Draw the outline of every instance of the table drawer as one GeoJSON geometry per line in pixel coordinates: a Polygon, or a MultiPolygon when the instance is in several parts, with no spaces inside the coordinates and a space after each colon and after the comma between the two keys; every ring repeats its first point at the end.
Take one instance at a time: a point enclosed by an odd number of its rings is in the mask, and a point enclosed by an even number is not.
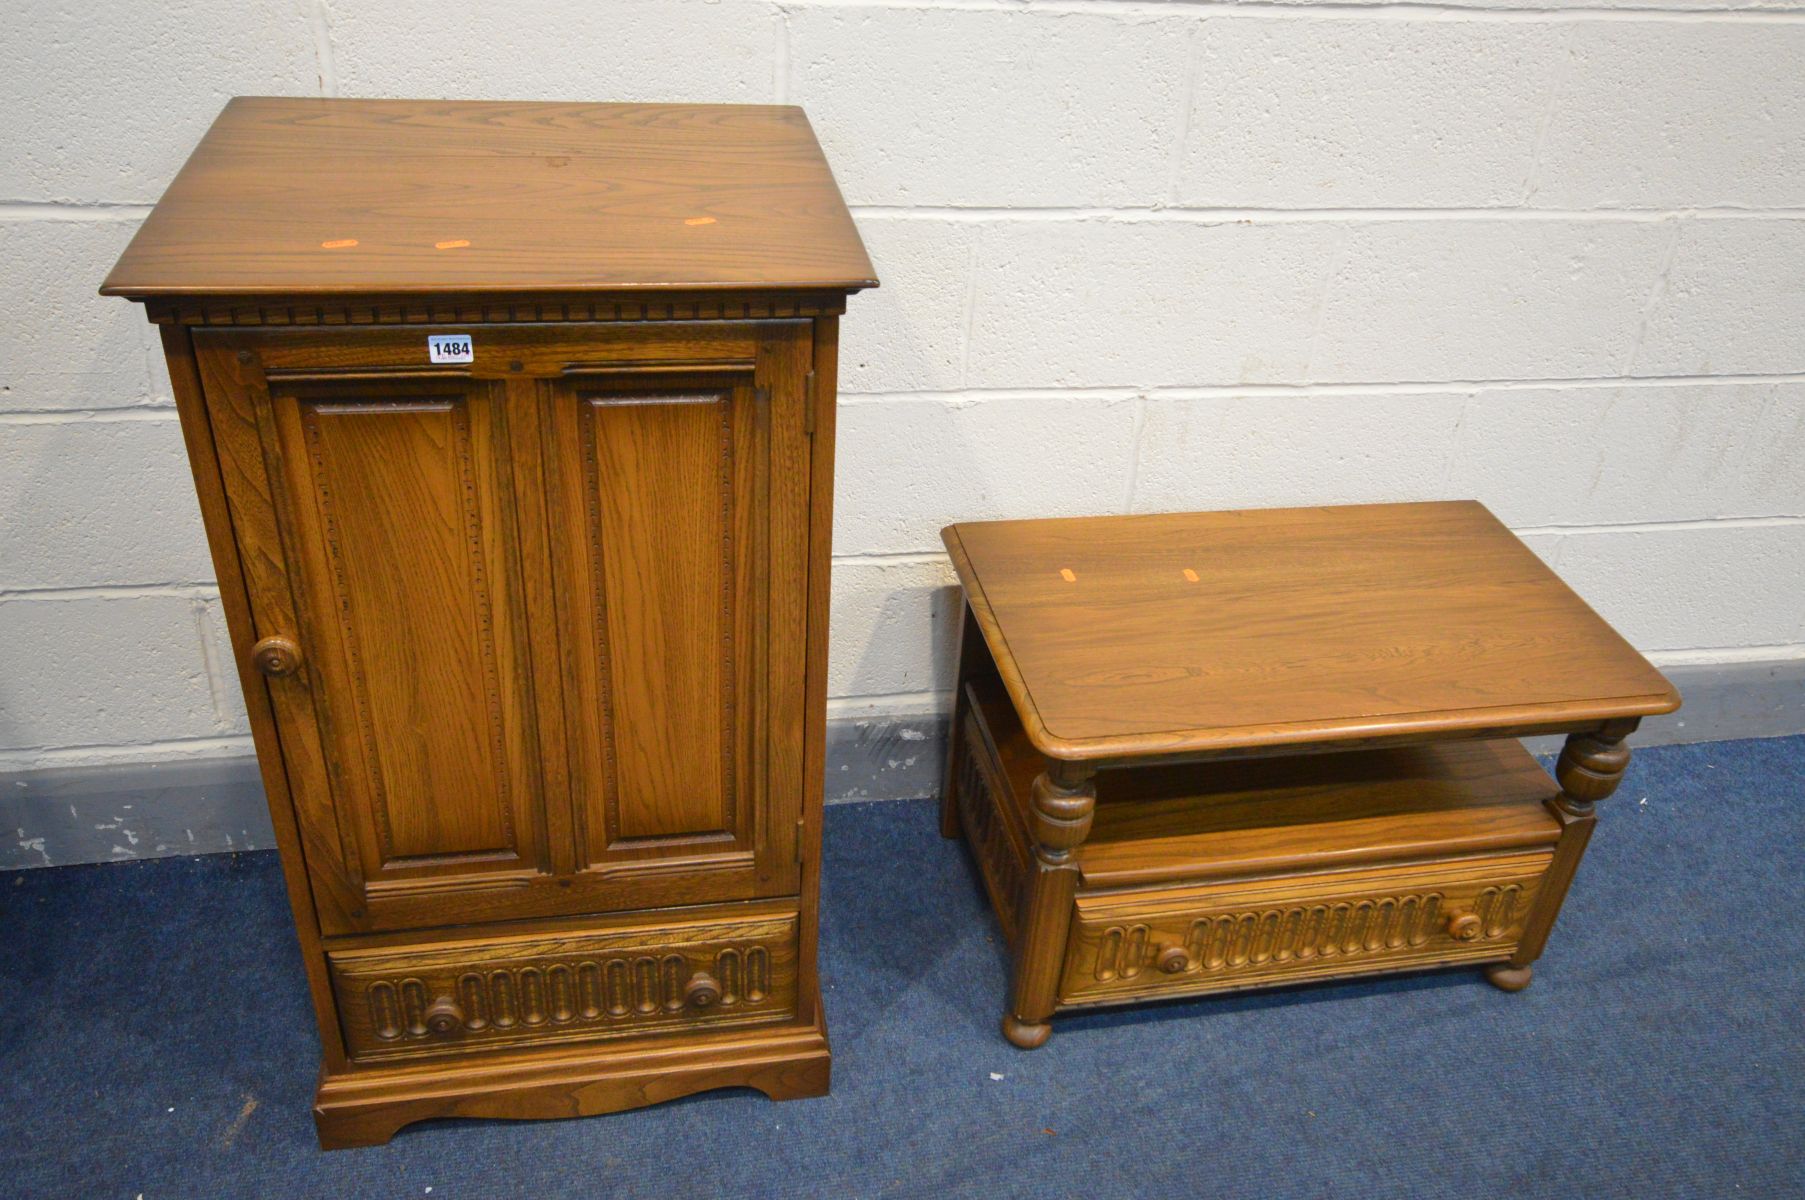
{"type": "Polygon", "coordinates": [[[1551,855],[1540,853],[1441,863],[1078,897],[1060,990],[1062,1004],[1098,1003],[1474,961],[1497,961],[1511,955],[1535,904],[1551,855]]]}
{"type": "Polygon", "coordinates": [[[798,922],[794,913],[748,917],[367,948],[329,952],[328,961],[347,1047],[354,1060],[370,1062],[490,1048],[525,1048],[558,1043],[783,1021],[797,1014],[798,922]]]}

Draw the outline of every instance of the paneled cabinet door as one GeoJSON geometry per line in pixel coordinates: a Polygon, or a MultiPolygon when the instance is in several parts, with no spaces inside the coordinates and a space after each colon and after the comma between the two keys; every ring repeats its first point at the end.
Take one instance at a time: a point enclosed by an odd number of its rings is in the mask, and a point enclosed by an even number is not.
{"type": "Polygon", "coordinates": [[[197,332],[196,346],[256,627],[234,641],[265,676],[313,888],[328,933],[794,894],[797,887],[808,547],[807,324],[710,326],[534,326],[491,329],[476,336],[470,364],[428,366],[424,331],[197,332]]]}

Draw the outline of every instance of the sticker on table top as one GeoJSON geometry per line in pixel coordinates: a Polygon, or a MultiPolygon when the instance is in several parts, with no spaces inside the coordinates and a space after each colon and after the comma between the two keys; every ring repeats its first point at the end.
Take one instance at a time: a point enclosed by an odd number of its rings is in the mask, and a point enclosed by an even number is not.
{"type": "Polygon", "coordinates": [[[428,340],[429,359],[431,363],[473,363],[473,345],[471,336],[467,334],[457,335],[429,335],[428,340]]]}

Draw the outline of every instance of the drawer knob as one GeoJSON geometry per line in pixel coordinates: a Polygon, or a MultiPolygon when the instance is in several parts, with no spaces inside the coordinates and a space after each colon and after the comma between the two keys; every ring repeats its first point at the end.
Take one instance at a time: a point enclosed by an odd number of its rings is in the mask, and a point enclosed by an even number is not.
{"type": "Polygon", "coordinates": [[[269,677],[278,678],[293,674],[299,667],[301,660],[301,652],[297,643],[285,637],[271,636],[257,642],[252,651],[252,660],[257,670],[269,677]]]}
{"type": "Polygon", "coordinates": [[[453,1033],[464,1025],[464,1012],[451,996],[439,996],[427,1009],[424,1015],[424,1021],[427,1027],[432,1033],[442,1035],[453,1033]]]}
{"type": "Polygon", "coordinates": [[[1447,925],[1447,932],[1453,938],[1460,941],[1472,941],[1481,934],[1482,922],[1476,914],[1470,913],[1452,915],[1447,925]]]}
{"type": "Polygon", "coordinates": [[[706,972],[697,972],[690,979],[685,989],[685,999],[690,1007],[703,1010],[709,1009],[716,1005],[721,998],[721,990],[717,981],[706,972]]]}
{"type": "Polygon", "coordinates": [[[1166,948],[1159,953],[1156,963],[1159,970],[1167,974],[1178,974],[1184,972],[1191,963],[1187,953],[1182,947],[1172,946],[1166,948]]]}

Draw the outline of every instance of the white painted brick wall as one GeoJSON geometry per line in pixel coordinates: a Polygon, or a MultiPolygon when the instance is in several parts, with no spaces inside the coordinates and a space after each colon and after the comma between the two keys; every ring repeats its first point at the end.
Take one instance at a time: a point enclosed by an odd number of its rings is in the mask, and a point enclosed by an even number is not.
{"type": "Polygon", "coordinates": [[[917,709],[920,695],[941,693],[951,688],[952,660],[950,641],[956,631],[957,601],[956,579],[943,554],[888,561],[843,559],[834,566],[829,684],[830,696],[841,701],[889,696],[898,697],[899,707],[917,709]]]}
{"type": "Polygon", "coordinates": [[[0,200],[67,201],[76,204],[154,202],[223,104],[235,94],[311,94],[322,82],[304,0],[157,0],[35,0],[27,5],[9,5],[5,36],[0,38],[0,113],[4,113],[6,155],[0,161],[0,200]]]}
{"type": "Polygon", "coordinates": [[[13,425],[0,438],[0,512],[8,515],[0,528],[0,590],[13,592],[76,587],[121,581],[209,581],[213,576],[180,429],[172,412],[160,412],[150,420],[122,420],[105,413],[90,419],[13,425]]]}
{"type": "Polygon", "coordinates": [[[838,454],[854,465],[838,482],[835,539],[836,552],[861,555],[938,552],[942,545],[938,531],[950,521],[1086,514],[1119,510],[1127,501],[1127,483],[1134,457],[1137,400],[1130,395],[1116,400],[1057,396],[966,400],[931,397],[847,402],[840,409],[838,454]]]}
{"type": "MultiPolygon", "coordinates": [[[[1799,371],[1805,347],[1805,212],[1786,219],[1680,220],[1671,262],[1658,283],[1646,322],[1646,334],[1631,358],[1631,374],[1644,375],[1776,374],[1799,371]]],[[[1805,80],[1805,63],[1802,59],[1800,77],[1805,80]]]]}
{"type": "Polygon", "coordinates": [[[840,712],[917,711],[944,703],[956,606],[938,528],[977,517],[1472,496],[1487,502],[1635,642],[1665,661],[1737,661],[1805,653],[1805,0],[1437,0],[1168,4],[1111,0],[542,0],[459,8],[426,1],[256,0],[238,5],[43,0],[0,41],[0,119],[10,152],[0,167],[0,354],[0,767],[247,751],[244,718],[154,337],[131,306],[93,295],[99,278],[226,96],[253,93],[800,102],[810,110],[884,280],[844,321],[831,689],[840,712]]]}
{"type": "Polygon", "coordinates": [[[810,110],[849,202],[856,205],[1013,206],[1115,205],[1142,206],[1165,192],[1196,21],[1117,11],[1035,13],[1007,8],[985,11],[903,6],[827,6],[798,7],[789,20],[790,100],[810,110]]]}
{"type": "Polygon", "coordinates": [[[840,384],[842,392],[936,391],[958,394],[963,382],[963,352],[968,319],[966,311],[979,229],[975,224],[939,220],[895,219],[872,215],[859,221],[861,235],[874,262],[882,264],[880,289],[859,295],[849,320],[842,321],[840,384]]]}
{"type": "Polygon", "coordinates": [[[0,216],[0,312],[7,314],[0,324],[0,413],[58,410],[82,411],[140,405],[153,399],[151,360],[156,340],[141,312],[97,295],[95,290],[136,229],[136,215],[111,220],[105,211],[75,214],[29,209],[0,216]]]}
{"type": "Polygon", "coordinates": [[[1795,647],[1805,640],[1805,551],[1805,527],[1795,524],[1729,524],[1724,528],[1673,528],[1658,536],[1630,531],[1579,532],[1565,538],[1552,564],[1571,585],[1636,644],[1653,650],[1722,649],[1757,646],[1795,647]],[[1683,577],[1685,586],[1669,589],[1665,582],[1683,577]],[[1701,612],[1709,612],[1709,624],[1699,621],[1701,612]]]}
{"type": "Polygon", "coordinates": [[[1805,24],[1715,22],[1689,24],[1678,38],[1672,25],[1636,22],[1572,25],[1569,62],[1551,107],[1532,201],[1550,205],[1662,208],[1797,206],[1805,189],[1805,90],[1798,85],[1805,54],[1805,24]],[[1607,109],[1617,118],[1603,123],[1594,116],[1607,109]]]}
{"type": "Polygon", "coordinates": [[[772,100],[778,15],[768,4],[675,0],[607,0],[606,4],[571,0],[511,0],[504,4],[447,4],[440,0],[385,0],[380,5],[342,0],[315,0],[327,20],[339,93],[368,96],[548,99],[606,95],[619,100],[768,103],[772,100]]]}
{"type": "Polygon", "coordinates": [[[137,595],[21,596],[0,599],[0,645],[5,647],[8,669],[0,694],[0,726],[12,750],[104,747],[214,737],[223,730],[205,657],[200,650],[205,599],[161,591],[137,595]]]}
{"type": "Polygon", "coordinates": [[[1566,62],[1564,27],[1548,23],[1222,19],[1201,22],[1192,103],[1177,176],[1176,198],[1184,204],[1207,207],[1332,208],[1508,205],[1520,202],[1536,151],[1540,119],[1566,62]]]}

